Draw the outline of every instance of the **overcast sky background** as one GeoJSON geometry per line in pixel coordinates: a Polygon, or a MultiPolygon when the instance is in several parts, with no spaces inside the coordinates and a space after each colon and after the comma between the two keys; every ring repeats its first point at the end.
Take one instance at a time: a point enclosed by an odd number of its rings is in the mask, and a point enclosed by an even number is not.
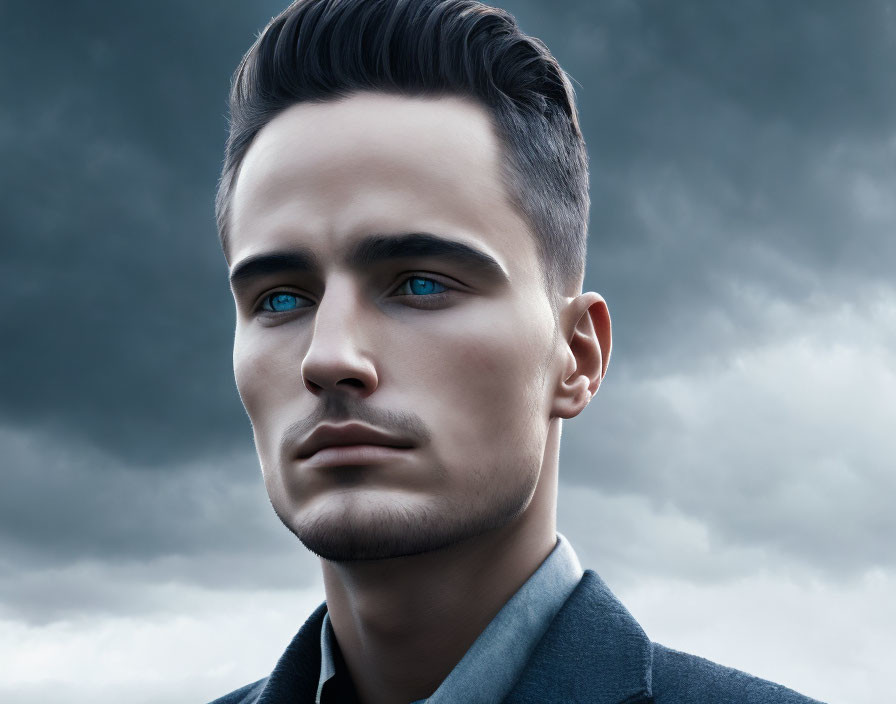
{"type": "MultiPolygon", "coordinates": [[[[592,168],[592,216],[586,288],[605,295],[614,321],[614,350],[608,376],[591,407],[563,429],[559,525],[582,559],[605,579],[654,640],[760,675],[831,703],[872,704],[891,686],[896,640],[896,283],[896,2],[885,0],[506,1],[525,31],[544,40],[574,79],[592,168]]],[[[0,312],[0,700],[18,704],[201,703],[267,674],[291,637],[324,595],[317,562],[282,526],[269,506],[231,368],[233,306],[214,226],[212,202],[226,135],[226,97],[231,73],[257,33],[284,2],[154,0],[149,2],[0,3],[0,312]]]]}

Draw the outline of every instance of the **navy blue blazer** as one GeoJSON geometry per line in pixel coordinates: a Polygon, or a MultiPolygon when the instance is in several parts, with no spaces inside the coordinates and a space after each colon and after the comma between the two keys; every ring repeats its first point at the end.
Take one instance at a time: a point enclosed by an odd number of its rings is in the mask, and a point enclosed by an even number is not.
{"type": "MultiPolygon", "coordinates": [[[[581,581],[552,622],[504,704],[820,704],[816,701],[782,686],[692,655],[673,650],[649,640],[639,625],[593,570],[585,570],[581,581]]],[[[310,704],[314,702],[321,668],[320,635],[326,605],[322,604],[311,615],[284,652],[270,676],[244,687],[216,700],[210,704],[310,704]]]]}

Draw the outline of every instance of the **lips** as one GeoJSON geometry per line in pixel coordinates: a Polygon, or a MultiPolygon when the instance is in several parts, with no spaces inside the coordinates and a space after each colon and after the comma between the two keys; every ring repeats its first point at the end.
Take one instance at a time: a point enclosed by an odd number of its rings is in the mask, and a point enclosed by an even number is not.
{"type": "Polygon", "coordinates": [[[369,445],[406,449],[413,447],[413,443],[406,438],[400,437],[372,427],[357,423],[352,423],[343,425],[320,425],[301,443],[298,449],[298,459],[307,459],[323,449],[333,447],[369,445]]]}
{"type": "Polygon", "coordinates": [[[407,459],[412,450],[408,448],[400,448],[368,444],[366,445],[332,446],[323,448],[308,458],[301,460],[302,467],[308,470],[319,470],[327,468],[385,465],[393,466],[407,459]]]}

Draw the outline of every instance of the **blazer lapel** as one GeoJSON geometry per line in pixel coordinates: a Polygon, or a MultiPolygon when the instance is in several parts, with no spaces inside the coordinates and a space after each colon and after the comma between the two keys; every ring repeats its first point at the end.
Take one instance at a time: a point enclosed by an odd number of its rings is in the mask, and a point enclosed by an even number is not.
{"type": "Polygon", "coordinates": [[[581,581],[559,612],[541,640],[512,691],[505,700],[505,704],[534,704],[586,702],[590,704],[632,704],[651,701],[652,650],[649,639],[635,620],[594,571],[586,570],[581,581]]]}
{"type": "Polygon", "coordinates": [[[257,704],[301,704],[314,701],[320,676],[321,660],[320,638],[323,619],[326,609],[326,603],[322,603],[309,617],[284,652],[267,681],[257,700],[257,704]]]}

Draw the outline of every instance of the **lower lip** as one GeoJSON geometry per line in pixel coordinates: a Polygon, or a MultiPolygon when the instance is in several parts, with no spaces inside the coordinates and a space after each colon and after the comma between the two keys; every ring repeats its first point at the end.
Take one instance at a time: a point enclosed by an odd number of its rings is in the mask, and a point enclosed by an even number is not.
{"type": "Polygon", "coordinates": [[[315,468],[337,466],[362,465],[393,461],[408,452],[410,448],[399,448],[368,444],[364,445],[338,446],[323,448],[308,458],[302,460],[303,465],[315,468]]]}

